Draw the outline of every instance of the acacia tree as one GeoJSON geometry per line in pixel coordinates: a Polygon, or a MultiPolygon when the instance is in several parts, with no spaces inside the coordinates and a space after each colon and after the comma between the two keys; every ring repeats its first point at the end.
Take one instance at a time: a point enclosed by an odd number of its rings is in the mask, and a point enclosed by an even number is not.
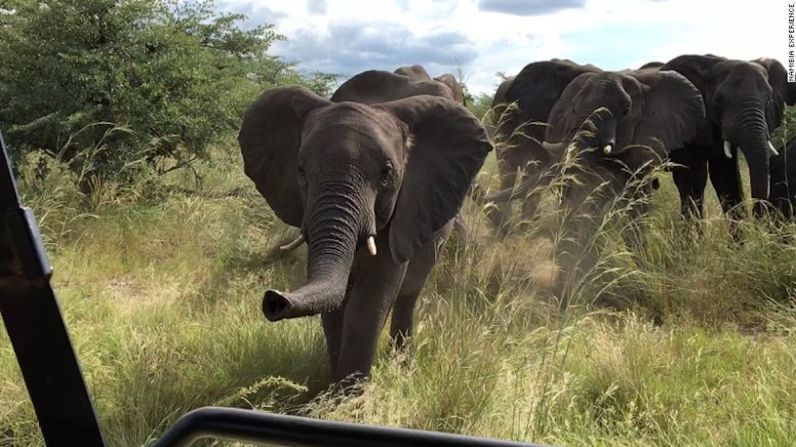
{"type": "Polygon", "coordinates": [[[244,106],[266,87],[287,83],[302,83],[324,94],[331,84],[332,77],[321,75],[305,80],[290,65],[266,53],[271,44],[282,37],[265,24],[252,29],[242,29],[239,25],[245,17],[237,14],[220,13],[211,0],[8,0],[0,10],[0,125],[15,152],[38,151],[69,161],[76,158],[84,148],[102,145],[104,150],[92,159],[92,170],[100,175],[114,175],[122,164],[135,160],[146,160],[153,166],[182,166],[206,155],[209,145],[238,127],[244,106]],[[107,132],[110,125],[123,126],[130,132],[107,132]]]}

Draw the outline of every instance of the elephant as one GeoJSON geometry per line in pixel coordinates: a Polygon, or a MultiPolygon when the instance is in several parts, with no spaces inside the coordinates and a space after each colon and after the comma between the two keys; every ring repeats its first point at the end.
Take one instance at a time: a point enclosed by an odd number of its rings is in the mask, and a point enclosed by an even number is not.
{"type": "Polygon", "coordinates": [[[771,188],[768,199],[772,206],[786,219],[793,219],[796,205],[796,137],[792,137],[783,145],[784,149],[778,145],[779,154],[770,158],[770,166],[771,188]]]}
{"type": "MultiPolygon", "coordinates": [[[[672,150],[692,138],[705,114],[704,105],[699,91],[683,76],[674,71],[643,70],[621,72],[587,71],[568,83],[549,113],[549,121],[540,147],[545,151],[544,163],[561,164],[563,184],[560,189],[559,229],[563,228],[567,235],[557,247],[556,256],[564,274],[563,278],[589,263],[583,262],[585,239],[598,231],[596,227],[608,209],[607,205],[617,199],[628,200],[632,207],[631,217],[640,217],[646,210],[646,199],[658,183],[649,174],[667,158],[672,150]]],[[[540,179],[531,177],[515,188],[510,187],[498,193],[504,200],[525,196],[540,179]]],[[[525,100],[531,103],[540,100],[528,95],[525,100]]]]}
{"type": "MultiPolygon", "coordinates": [[[[562,282],[570,275],[592,267],[587,239],[596,233],[611,203],[618,200],[629,210],[630,218],[636,220],[646,213],[649,196],[658,184],[651,172],[669,158],[671,152],[692,138],[705,114],[702,98],[697,88],[683,76],[673,71],[639,70],[631,73],[586,73],[575,79],[565,90],[551,112],[543,145],[560,152],[564,158],[559,217],[571,220],[562,227],[567,235],[556,249],[556,256],[563,273],[562,282]]],[[[624,235],[631,246],[636,244],[633,233],[624,235]]]]}
{"type": "Polygon", "coordinates": [[[444,84],[451,90],[453,96],[453,100],[458,103],[464,105],[462,106],[467,106],[466,98],[463,86],[455,77],[455,76],[449,73],[445,73],[433,79],[444,84]]]}
{"type": "Polygon", "coordinates": [[[506,93],[511,85],[515,77],[513,76],[508,76],[499,84],[493,97],[490,107],[490,118],[486,121],[488,122],[487,129],[491,138],[495,139],[497,128],[501,118],[509,105],[506,99],[506,93]]]}
{"type": "MultiPolygon", "coordinates": [[[[494,135],[495,151],[498,169],[500,191],[484,195],[481,204],[491,203],[497,206],[487,206],[487,217],[500,229],[505,231],[511,217],[510,207],[505,199],[505,191],[514,186],[518,179],[526,179],[527,184],[533,185],[544,181],[546,170],[552,163],[552,155],[540,145],[544,139],[545,129],[551,110],[568,84],[581,74],[602,71],[593,65],[583,65],[567,60],[554,59],[527,64],[515,77],[507,79],[499,86],[492,104],[498,118],[494,135]],[[507,108],[511,103],[516,103],[516,108],[507,108]]],[[[523,217],[529,217],[536,211],[536,200],[530,197],[523,204],[523,217]]]]}
{"type": "Polygon", "coordinates": [[[466,106],[466,99],[464,89],[462,85],[453,74],[447,73],[431,78],[425,68],[420,65],[413,65],[400,67],[393,72],[407,77],[414,82],[427,81],[434,81],[445,85],[449,90],[453,100],[458,103],[466,106]]]}
{"type": "Polygon", "coordinates": [[[752,198],[757,199],[753,209],[755,217],[761,215],[766,208],[762,202],[769,197],[770,183],[770,156],[777,153],[770,141],[771,134],[782,122],[785,104],[792,105],[796,102],[796,88],[788,83],[785,69],[778,61],[771,59],[759,59],[752,61],[734,60],[712,55],[682,55],[662,65],[659,70],[673,70],[685,76],[702,93],[706,114],[693,138],[682,147],[672,151],[671,158],[676,165],[672,170],[675,183],[679,191],[682,215],[699,218],[703,215],[704,190],[709,177],[726,215],[734,220],[743,218],[746,212],[739,206],[743,199],[737,152],[742,152],[748,165],[752,198]]]}
{"type": "Polygon", "coordinates": [[[657,61],[654,61],[646,63],[639,67],[639,70],[650,69],[657,69],[664,65],[664,63],[662,62],[657,61]]]}
{"type": "MultiPolygon", "coordinates": [[[[334,102],[321,97],[303,87],[291,86],[268,89],[246,110],[238,137],[244,164],[244,171],[280,220],[299,229],[308,246],[306,284],[289,292],[269,288],[263,296],[262,311],[269,322],[320,314],[333,382],[347,389],[347,384],[369,376],[379,334],[392,308],[390,334],[393,344],[400,349],[411,335],[416,299],[436,259],[437,248],[444,240],[478,170],[491,148],[485,129],[467,109],[447,99],[424,95],[378,103],[334,102]]],[[[358,82],[348,81],[334,95],[352,97],[358,82]]]]}

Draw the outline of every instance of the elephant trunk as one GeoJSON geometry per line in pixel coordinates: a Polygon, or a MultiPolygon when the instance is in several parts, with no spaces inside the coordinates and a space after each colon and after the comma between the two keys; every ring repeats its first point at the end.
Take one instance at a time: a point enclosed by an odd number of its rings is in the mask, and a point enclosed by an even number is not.
{"type": "MultiPolygon", "coordinates": [[[[362,232],[362,215],[352,203],[340,204],[340,194],[330,195],[318,199],[308,209],[313,211],[305,225],[308,243],[307,282],[303,287],[291,292],[282,292],[274,289],[266,291],[262,305],[263,312],[268,320],[273,321],[312,315],[335,310],[340,307],[344,299],[350,272],[359,239],[362,232]]],[[[375,247],[369,247],[370,251],[375,253],[375,247]]],[[[367,238],[369,246],[373,241],[367,238]]]]}
{"type": "MultiPolygon", "coordinates": [[[[730,135],[730,138],[736,141],[747,162],[750,178],[751,196],[758,200],[768,200],[770,188],[769,155],[770,154],[767,126],[762,108],[757,108],[741,116],[738,128],[740,132],[738,136],[730,135]]],[[[757,216],[762,209],[762,204],[755,204],[755,213],[757,216]]]]}

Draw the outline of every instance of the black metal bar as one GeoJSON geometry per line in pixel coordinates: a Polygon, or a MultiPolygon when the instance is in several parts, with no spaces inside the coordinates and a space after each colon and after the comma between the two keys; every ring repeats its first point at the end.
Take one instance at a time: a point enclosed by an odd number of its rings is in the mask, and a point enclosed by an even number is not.
{"type": "Polygon", "coordinates": [[[394,428],[338,422],[291,416],[279,415],[256,411],[213,407],[204,407],[190,412],[181,417],[163,436],[153,447],[186,447],[203,438],[217,438],[282,446],[371,447],[405,447],[409,446],[428,447],[534,447],[529,444],[417,430],[394,428]]]}
{"type": "Polygon", "coordinates": [[[30,210],[21,206],[5,146],[0,135],[0,147],[3,153],[0,160],[0,311],[12,344],[46,444],[51,447],[103,447],[104,443],[88,393],[59,308],[49,281],[51,268],[43,247],[37,224],[30,210]]]}

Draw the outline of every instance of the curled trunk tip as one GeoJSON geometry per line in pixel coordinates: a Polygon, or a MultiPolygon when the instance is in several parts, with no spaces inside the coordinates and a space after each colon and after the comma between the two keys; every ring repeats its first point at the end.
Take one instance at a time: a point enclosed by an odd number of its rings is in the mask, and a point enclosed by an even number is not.
{"type": "Polygon", "coordinates": [[[277,290],[267,290],[263,298],[262,307],[263,313],[268,320],[273,322],[281,320],[286,318],[290,318],[291,311],[293,306],[289,298],[287,297],[281,292],[277,290]]]}

